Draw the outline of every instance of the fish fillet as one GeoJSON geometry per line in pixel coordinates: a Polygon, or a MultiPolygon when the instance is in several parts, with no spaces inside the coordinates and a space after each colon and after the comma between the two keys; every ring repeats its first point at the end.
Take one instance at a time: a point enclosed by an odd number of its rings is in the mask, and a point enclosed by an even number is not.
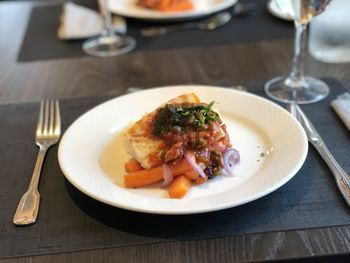
{"type": "MultiPolygon", "coordinates": [[[[143,168],[148,169],[157,166],[161,164],[160,157],[159,159],[160,150],[165,143],[163,139],[156,138],[152,136],[152,132],[153,128],[151,124],[154,117],[157,111],[157,109],[142,117],[141,119],[127,128],[124,133],[125,140],[125,147],[128,153],[140,163],[143,168]]],[[[177,97],[167,102],[166,104],[198,103],[202,102],[200,99],[195,93],[188,93],[177,97]]],[[[159,107],[163,107],[163,105],[159,107]]]]}

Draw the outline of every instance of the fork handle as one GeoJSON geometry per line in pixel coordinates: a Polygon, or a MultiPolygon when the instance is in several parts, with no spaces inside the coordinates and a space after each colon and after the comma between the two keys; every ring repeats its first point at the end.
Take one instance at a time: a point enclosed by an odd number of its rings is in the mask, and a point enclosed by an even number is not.
{"type": "Polygon", "coordinates": [[[38,214],[40,199],[40,195],[38,191],[38,185],[43,161],[47,151],[47,147],[40,146],[40,149],[38,155],[33,173],[29,187],[26,193],[22,197],[19,203],[15,214],[12,222],[16,225],[27,225],[35,223],[38,214]]]}

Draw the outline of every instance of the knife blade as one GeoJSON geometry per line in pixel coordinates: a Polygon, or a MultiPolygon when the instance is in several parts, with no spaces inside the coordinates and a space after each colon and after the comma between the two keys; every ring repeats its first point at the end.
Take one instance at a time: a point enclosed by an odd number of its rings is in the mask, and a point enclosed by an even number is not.
{"type": "Polygon", "coordinates": [[[337,186],[346,202],[350,207],[350,178],[349,176],[336,160],[327,147],[322,138],[314,126],[299,106],[295,103],[292,103],[288,106],[291,113],[300,123],[304,129],[307,135],[308,140],[314,147],[323,159],[327,165],[334,176],[337,186]]]}

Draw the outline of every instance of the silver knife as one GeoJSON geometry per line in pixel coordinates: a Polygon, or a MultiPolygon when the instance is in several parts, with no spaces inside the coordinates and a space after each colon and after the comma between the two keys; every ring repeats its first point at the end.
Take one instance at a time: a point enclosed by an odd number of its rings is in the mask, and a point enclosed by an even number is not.
{"type": "Polygon", "coordinates": [[[343,169],[330,152],[323,140],[311,122],[306,116],[302,109],[295,103],[289,104],[289,109],[292,115],[300,122],[304,129],[307,135],[309,142],[313,145],[330,169],[334,176],[337,185],[342,195],[349,206],[350,206],[350,177],[343,169]]]}

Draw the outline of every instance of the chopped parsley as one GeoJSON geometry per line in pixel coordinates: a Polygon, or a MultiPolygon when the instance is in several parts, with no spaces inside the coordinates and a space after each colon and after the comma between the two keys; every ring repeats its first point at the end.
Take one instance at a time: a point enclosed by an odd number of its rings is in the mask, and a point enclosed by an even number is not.
{"type": "Polygon", "coordinates": [[[208,129],[208,124],[209,122],[218,120],[219,117],[217,113],[212,110],[212,106],[216,103],[213,101],[208,104],[198,104],[194,105],[188,104],[177,105],[167,104],[162,108],[158,110],[155,119],[155,124],[153,130],[154,135],[158,137],[162,137],[170,131],[175,132],[180,132],[190,127],[194,128],[197,130],[204,130],[208,129]]]}

